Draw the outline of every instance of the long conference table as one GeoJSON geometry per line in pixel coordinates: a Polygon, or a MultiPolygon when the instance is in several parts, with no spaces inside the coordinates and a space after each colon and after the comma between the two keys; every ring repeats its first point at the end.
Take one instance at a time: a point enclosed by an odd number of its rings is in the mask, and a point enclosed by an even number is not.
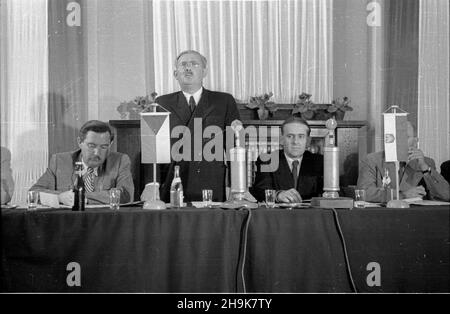
{"type": "Polygon", "coordinates": [[[2,249],[1,290],[5,292],[71,292],[230,293],[253,292],[257,293],[340,292],[450,292],[449,234],[450,224],[450,208],[446,206],[428,206],[403,209],[371,208],[333,211],[329,209],[249,209],[191,208],[160,210],[145,210],[136,207],[122,208],[116,212],[107,208],[89,209],[84,212],[56,209],[40,209],[32,212],[22,209],[2,209],[1,221],[2,249]],[[78,285],[68,284],[74,275],[74,261],[77,266],[78,285]]]}

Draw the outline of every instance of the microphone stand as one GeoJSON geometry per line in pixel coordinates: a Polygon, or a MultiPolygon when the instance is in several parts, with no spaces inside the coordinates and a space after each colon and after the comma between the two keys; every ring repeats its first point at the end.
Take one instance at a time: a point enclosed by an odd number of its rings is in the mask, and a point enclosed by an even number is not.
{"type": "Polygon", "coordinates": [[[328,130],[328,136],[325,140],[324,151],[324,192],[322,197],[313,197],[311,200],[311,206],[323,208],[353,208],[353,199],[346,197],[339,197],[338,191],[340,190],[339,183],[339,147],[336,146],[335,134],[335,130],[337,126],[337,121],[333,118],[326,120],[326,127],[328,130]]]}
{"type": "MultiPolygon", "coordinates": [[[[160,200],[159,193],[159,184],[156,179],[157,175],[156,162],[154,162],[153,164],[152,162],[153,170],[153,182],[146,184],[143,195],[145,199],[144,206],[143,204],[143,209],[166,209],[166,204],[162,201],[160,200]]],[[[152,112],[157,112],[157,111],[156,107],[159,105],[155,103],[153,104],[152,105],[152,112]]]]}
{"type": "Polygon", "coordinates": [[[256,208],[258,207],[257,203],[246,200],[246,194],[248,196],[246,163],[246,149],[240,145],[240,139],[239,132],[242,128],[242,123],[236,119],[231,126],[235,133],[236,145],[230,149],[230,161],[231,183],[229,199],[223,204],[226,206],[232,208],[240,208],[244,207],[249,208],[256,208]]]}

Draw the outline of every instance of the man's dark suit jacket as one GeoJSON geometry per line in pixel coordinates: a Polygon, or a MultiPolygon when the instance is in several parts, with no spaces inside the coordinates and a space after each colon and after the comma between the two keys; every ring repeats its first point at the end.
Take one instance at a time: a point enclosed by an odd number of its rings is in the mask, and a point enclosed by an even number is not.
{"type": "Polygon", "coordinates": [[[450,160],[449,160],[442,163],[440,169],[441,167],[441,174],[448,182],[450,185],[450,160]]]}
{"type": "MultiPolygon", "coordinates": [[[[271,172],[261,172],[261,164],[268,164],[271,162],[262,162],[260,157],[256,163],[257,171],[255,181],[251,190],[252,193],[258,201],[265,201],[265,189],[284,190],[288,190],[294,187],[294,180],[283,150],[278,151],[279,157],[279,163],[278,168],[271,172]]],[[[303,155],[298,178],[297,190],[303,199],[308,199],[321,195],[323,187],[323,156],[319,154],[313,154],[306,150],[303,155]]],[[[267,158],[263,158],[263,160],[267,160],[267,158]]]]}
{"type": "MultiPolygon", "coordinates": [[[[191,161],[180,161],[174,162],[168,167],[161,166],[161,178],[160,199],[168,203],[170,199],[170,185],[173,178],[173,171],[175,163],[180,166],[180,174],[184,191],[184,201],[202,201],[202,189],[213,189],[213,201],[225,201],[225,179],[226,167],[222,157],[222,161],[207,161],[194,150],[194,118],[200,118],[202,122],[202,135],[205,127],[214,125],[219,127],[222,131],[223,143],[223,147],[225,147],[226,139],[225,132],[226,126],[230,126],[232,121],[240,118],[236,103],[232,95],[226,93],[211,91],[203,88],[203,92],[195,110],[192,115],[184,94],[180,91],[175,93],[164,95],[154,100],[170,112],[170,123],[171,135],[173,129],[178,126],[187,126],[191,134],[191,161]],[[197,153],[196,159],[200,161],[194,161],[194,153],[197,153]]],[[[202,149],[215,136],[213,135],[209,138],[197,138],[196,141],[200,141],[202,149]]],[[[182,138],[183,134],[176,138],[171,138],[171,146],[182,138]]],[[[223,157],[223,151],[219,154],[223,157]]]]}

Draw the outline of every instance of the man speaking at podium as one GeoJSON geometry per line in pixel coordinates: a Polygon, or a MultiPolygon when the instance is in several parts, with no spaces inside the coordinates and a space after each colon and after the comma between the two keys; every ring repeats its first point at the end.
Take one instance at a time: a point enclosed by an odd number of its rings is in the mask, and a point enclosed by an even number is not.
{"type": "Polygon", "coordinates": [[[279,163],[278,168],[270,172],[265,171],[261,171],[262,159],[266,160],[269,158],[258,158],[256,163],[257,171],[252,193],[258,201],[265,201],[265,189],[272,189],[277,191],[276,202],[296,203],[300,202],[304,199],[310,199],[318,196],[322,193],[323,185],[323,156],[319,154],[314,154],[306,150],[310,142],[310,127],[306,121],[298,117],[293,116],[286,119],[281,126],[281,144],[284,149],[279,151],[279,163]]]}
{"type": "MultiPolygon", "coordinates": [[[[220,128],[225,140],[225,129],[236,119],[240,119],[236,103],[232,95],[225,93],[207,90],[203,86],[203,80],[207,73],[207,59],[197,51],[187,50],[180,53],[177,57],[174,64],[174,77],[179,83],[181,91],[159,97],[154,101],[171,112],[170,121],[171,135],[174,128],[184,125],[190,132],[190,143],[191,152],[189,160],[174,161],[174,156],[172,155],[172,163],[166,171],[162,170],[162,175],[166,172],[166,177],[161,179],[162,184],[160,189],[161,199],[169,203],[170,184],[173,177],[173,171],[175,163],[180,166],[180,176],[183,184],[185,201],[202,201],[202,189],[213,189],[213,201],[225,201],[225,178],[226,168],[223,160],[217,160],[207,161],[202,154],[203,148],[211,139],[203,138],[203,130],[209,126],[216,126],[220,128]],[[201,151],[195,149],[195,141],[201,142],[201,151]],[[194,132],[201,122],[201,132],[194,132]],[[194,135],[201,138],[194,139],[194,135]]],[[[184,134],[180,134],[178,138],[171,138],[171,147],[182,138],[184,134]]],[[[182,146],[183,150],[188,148],[182,146]]]]}

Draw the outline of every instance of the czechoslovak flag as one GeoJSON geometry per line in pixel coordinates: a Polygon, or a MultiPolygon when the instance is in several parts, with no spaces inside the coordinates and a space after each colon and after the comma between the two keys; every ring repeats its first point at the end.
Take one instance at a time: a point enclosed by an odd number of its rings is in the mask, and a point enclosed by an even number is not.
{"type": "Polygon", "coordinates": [[[407,126],[407,113],[383,113],[384,117],[384,137],[385,159],[386,162],[407,161],[408,155],[408,149],[407,126]]]}
{"type": "Polygon", "coordinates": [[[170,112],[146,112],[141,114],[141,119],[140,123],[141,131],[141,163],[171,163],[170,150],[170,121],[169,116],[170,112]]]}

